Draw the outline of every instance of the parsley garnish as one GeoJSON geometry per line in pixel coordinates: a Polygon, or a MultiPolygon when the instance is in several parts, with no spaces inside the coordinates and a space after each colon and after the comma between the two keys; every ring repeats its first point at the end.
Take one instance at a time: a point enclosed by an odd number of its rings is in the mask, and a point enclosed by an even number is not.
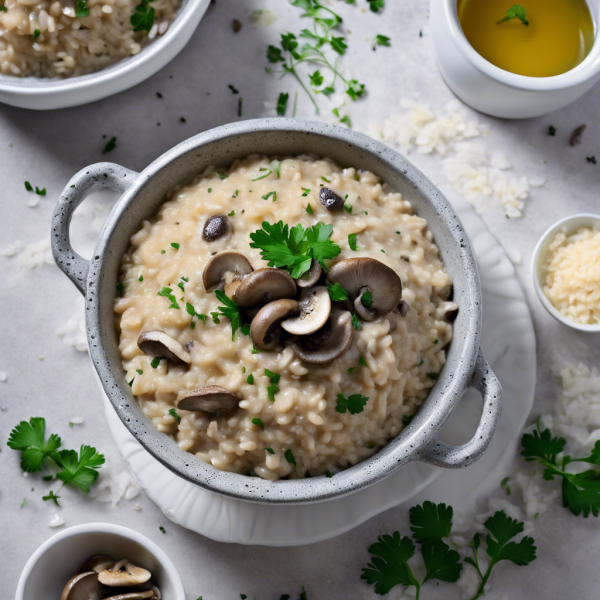
{"type": "MultiPolygon", "coordinates": [[[[595,156],[589,156],[591,157],[586,157],[586,161],[589,163],[593,164],[597,164],[597,162],[595,156]]],[[[36,189],[36,194],[37,192],[37,187],[36,189]]]]}
{"type": "Polygon", "coordinates": [[[98,476],[98,470],[105,462],[104,456],[98,453],[95,448],[85,445],[81,445],[79,454],[74,450],[62,450],[51,457],[62,470],[56,474],[56,478],[66,483],[72,483],[80,488],[84,493],[88,493],[91,485],[95,482],[98,476]]]}
{"type": "Polygon", "coordinates": [[[306,197],[311,191],[310,189],[305,188],[301,188],[303,192],[302,197],[306,197]]]}
{"type": "Polygon", "coordinates": [[[253,418],[252,421],[253,424],[261,428],[262,429],[264,429],[264,425],[263,421],[259,418],[253,418]]]}
{"type": "Polygon", "coordinates": [[[180,244],[178,243],[170,243],[171,247],[176,251],[180,248],[180,244]]]}
{"type": "Polygon", "coordinates": [[[103,150],[103,154],[105,154],[112,151],[116,146],[116,141],[117,139],[114,135],[106,144],[103,150]]]}
{"type": "Polygon", "coordinates": [[[276,374],[269,370],[265,368],[264,373],[270,380],[271,385],[267,387],[267,390],[270,401],[273,402],[275,401],[275,395],[280,389],[277,384],[279,383],[281,376],[280,374],[276,374]]]}
{"type": "Polygon", "coordinates": [[[271,454],[274,454],[274,450],[270,447],[265,447],[265,450],[271,454]]]}
{"type": "Polygon", "coordinates": [[[348,203],[344,203],[343,207],[345,211],[349,214],[352,214],[352,205],[348,203]]]}
{"type": "Polygon", "coordinates": [[[277,193],[276,191],[272,191],[260,197],[263,199],[267,200],[271,197],[273,197],[273,200],[271,201],[275,202],[277,199],[277,193]]]}
{"type": "Polygon", "coordinates": [[[251,352],[253,354],[257,354],[261,353],[260,349],[254,345],[253,346],[251,352]]]}
{"type": "Polygon", "coordinates": [[[219,172],[217,172],[218,177],[222,180],[224,180],[229,177],[229,175],[225,173],[219,172]]]}
{"type": "Polygon", "coordinates": [[[151,367],[155,369],[159,366],[161,359],[161,357],[154,357],[151,362],[151,367]]]}
{"type": "Polygon", "coordinates": [[[134,32],[138,32],[143,31],[150,32],[154,23],[155,13],[155,9],[149,5],[154,0],[142,0],[140,4],[135,7],[133,15],[130,18],[130,22],[134,27],[134,32]]]}
{"type": "Polygon", "coordinates": [[[56,434],[51,434],[47,441],[45,438],[45,430],[46,426],[45,419],[40,417],[32,417],[29,422],[21,421],[11,432],[8,441],[8,445],[11,449],[21,451],[21,467],[24,472],[33,472],[42,470],[43,466],[44,460],[52,455],[61,445],[61,438],[56,434]]]}
{"type": "Polygon", "coordinates": [[[313,226],[305,229],[300,223],[290,228],[281,221],[273,225],[264,220],[261,229],[249,235],[252,240],[250,247],[261,249],[261,257],[268,262],[268,266],[286,269],[296,280],[309,270],[312,260],[317,260],[325,272],[328,270],[325,260],[334,258],[340,254],[341,250],[339,246],[329,239],[333,230],[333,226],[319,222],[313,226]]]}
{"type": "Polygon", "coordinates": [[[233,85],[229,84],[228,87],[231,90],[232,94],[239,94],[239,92],[233,85]]]}
{"type": "Polygon", "coordinates": [[[33,188],[30,182],[29,181],[25,181],[24,183],[26,191],[33,191],[33,188]]]}
{"type": "Polygon", "coordinates": [[[464,561],[473,566],[481,579],[481,584],[473,600],[479,599],[484,593],[484,589],[493,568],[497,563],[503,560],[508,560],[519,566],[525,566],[531,563],[536,557],[536,549],[533,538],[527,536],[523,537],[519,542],[509,541],[524,531],[524,524],[507,516],[504,511],[498,511],[484,522],[484,526],[489,532],[486,537],[486,551],[491,560],[485,574],[481,573],[477,553],[480,543],[480,536],[476,534],[471,545],[474,557],[466,557],[464,561]]]}
{"type": "Polygon", "coordinates": [[[207,315],[198,313],[197,312],[192,304],[188,302],[185,307],[188,314],[189,314],[193,317],[195,316],[205,324],[206,323],[207,315]]]}
{"type": "Polygon", "coordinates": [[[426,375],[429,379],[433,380],[437,380],[439,377],[439,373],[432,372],[428,372],[426,375]]]}
{"type": "Polygon", "coordinates": [[[356,251],[358,251],[357,238],[357,233],[353,233],[348,235],[348,244],[351,250],[356,251]]]}
{"type": "Polygon", "coordinates": [[[161,296],[168,298],[171,304],[168,308],[173,309],[180,309],[179,305],[178,305],[176,297],[172,293],[172,288],[164,286],[156,295],[161,296]]]}
{"type": "Polygon", "coordinates": [[[87,0],[77,0],[75,6],[75,14],[77,18],[85,17],[89,15],[89,10],[87,6],[87,0]]]}
{"type": "Polygon", "coordinates": [[[306,211],[308,214],[312,214],[314,213],[313,209],[310,204],[307,204],[306,211]]]}
{"type": "Polygon", "coordinates": [[[347,300],[349,296],[348,292],[337,282],[333,284],[327,284],[327,288],[331,299],[333,302],[347,300]]]}
{"type": "Polygon", "coordinates": [[[412,420],[414,415],[410,415],[406,414],[402,416],[402,422],[403,426],[407,426],[412,420]]]}
{"type": "Polygon", "coordinates": [[[219,317],[223,316],[229,319],[231,323],[232,333],[232,340],[236,340],[236,334],[237,330],[242,324],[243,315],[237,303],[229,298],[225,293],[219,290],[215,290],[215,294],[220,302],[224,304],[224,306],[217,306],[219,313],[211,313],[216,324],[219,323],[219,317]]]}
{"type": "Polygon", "coordinates": [[[354,394],[346,397],[341,393],[337,395],[337,403],[335,410],[339,413],[346,413],[346,411],[353,415],[362,412],[369,398],[358,394],[354,394]]]}
{"type": "Polygon", "coordinates": [[[124,284],[121,282],[117,282],[116,287],[118,296],[121,297],[123,296],[124,290],[124,284]]]}
{"type": "Polygon", "coordinates": [[[41,31],[39,29],[35,29],[33,33],[33,38],[36,39],[41,35],[41,31]]]}
{"type": "Polygon", "coordinates": [[[355,330],[359,330],[362,328],[362,324],[356,313],[352,313],[352,323],[353,327],[355,330]]]}
{"type": "Polygon", "coordinates": [[[548,129],[548,134],[551,136],[555,136],[556,132],[556,128],[554,126],[550,125],[548,129]]]}
{"type": "Polygon", "coordinates": [[[163,526],[159,526],[159,530],[164,534],[166,534],[166,531],[164,527],[163,526]]]}
{"type": "Polygon", "coordinates": [[[297,466],[296,461],[291,449],[287,449],[284,454],[285,457],[287,461],[295,467],[297,466]]]}
{"type": "Polygon", "coordinates": [[[144,280],[143,275],[140,275],[138,279],[139,282],[143,282],[144,280]]]}
{"type": "Polygon", "coordinates": [[[254,378],[253,374],[249,374],[247,378],[247,383],[251,385],[255,384],[254,383],[254,378]]]}
{"type": "Polygon", "coordinates": [[[496,23],[499,24],[517,18],[525,25],[528,26],[529,22],[527,19],[527,13],[525,8],[521,5],[515,4],[511,8],[507,9],[505,17],[496,23]]]}
{"type": "Polygon", "coordinates": [[[379,10],[384,8],[384,0],[368,0],[369,2],[369,6],[371,11],[377,13],[379,10]]]}
{"type": "Polygon", "coordinates": [[[276,111],[278,116],[284,116],[286,111],[287,105],[289,98],[289,93],[280,93],[277,102],[276,111]]]}
{"type": "Polygon", "coordinates": [[[367,365],[366,360],[362,355],[359,359],[359,364],[366,367],[367,365]]]}
{"type": "Polygon", "coordinates": [[[407,587],[416,586],[416,598],[419,598],[421,587],[428,581],[435,579],[446,582],[455,582],[459,579],[462,568],[458,552],[450,549],[443,539],[451,532],[453,509],[443,504],[436,505],[427,501],[421,506],[413,507],[410,511],[410,521],[414,539],[421,544],[421,552],[425,564],[426,574],[422,581],[418,581],[412,571],[408,561],[414,556],[416,547],[413,541],[407,536],[402,537],[398,531],[390,535],[383,535],[378,537],[376,542],[369,547],[369,553],[373,555],[369,564],[362,571],[361,578],[374,585],[376,594],[386,594],[398,584],[407,587]]]}
{"type": "Polygon", "coordinates": [[[49,500],[54,502],[56,506],[60,506],[58,500],[62,498],[59,496],[52,490],[50,490],[48,494],[48,495],[42,497],[43,502],[44,501],[49,501],[49,500]]]}
{"type": "Polygon", "coordinates": [[[373,42],[372,47],[374,51],[376,50],[377,46],[383,46],[388,47],[391,45],[390,40],[390,38],[386,36],[378,34],[375,38],[373,42]]]}
{"type": "Polygon", "coordinates": [[[364,292],[361,297],[361,301],[362,305],[368,309],[372,308],[371,307],[372,301],[372,293],[369,291],[364,292]]]}
{"type": "Polygon", "coordinates": [[[169,408],[168,414],[172,416],[176,419],[177,423],[180,424],[181,420],[181,418],[177,413],[175,409],[176,408],[171,408],[170,410],[169,408]]]}
{"type": "Polygon", "coordinates": [[[237,113],[238,117],[241,117],[242,115],[243,102],[243,98],[241,96],[238,100],[238,109],[237,113]]]}
{"type": "Polygon", "coordinates": [[[6,6],[4,5],[0,5],[0,12],[7,12],[8,10],[6,6]]]}
{"type": "Polygon", "coordinates": [[[553,437],[548,429],[540,430],[539,422],[532,434],[524,434],[522,440],[523,449],[521,453],[525,460],[529,462],[536,460],[544,466],[544,479],[553,481],[554,477],[562,477],[562,492],[563,506],[567,508],[575,515],[583,514],[586,518],[591,512],[594,516],[598,516],[600,508],[600,471],[592,469],[577,473],[566,472],[567,465],[574,462],[581,462],[600,466],[600,441],[597,441],[589,456],[575,459],[566,454],[561,460],[557,460],[558,455],[563,452],[567,441],[561,437],[553,437]]]}

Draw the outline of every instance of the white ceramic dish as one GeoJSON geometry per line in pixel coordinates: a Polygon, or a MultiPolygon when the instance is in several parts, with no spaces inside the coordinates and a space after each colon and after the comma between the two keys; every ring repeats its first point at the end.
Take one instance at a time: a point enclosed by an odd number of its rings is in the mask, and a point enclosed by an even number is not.
{"type": "MultiPolygon", "coordinates": [[[[514,456],[517,440],[532,407],[536,376],[535,336],[529,310],[511,262],[497,240],[487,229],[472,207],[450,190],[442,190],[457,212],[472,242],[481,274],[483,303],[482,346],[503,387],[505,407],[496,434],[484,456],[475,464],[465,469],[449,471],[420,462],[413,462],[381,482],[353,494],[335,500],[308,505],[264,505],[240,501],[211,493],[177,476],[146,452],[122,424],[106,397],[105,406],[109,428],[120,452],[149,496],[163,511],[168,518],[180,525],[217,541],[272,546],[293,546],[318,542],[333,537],[353,528],[379,513],[409,500],[419,493],[426,499],[452,503],[457,510],[466,510],[477,498],[477,491],[497,486],[504,473],[504,464],[514,456]]],[[[441,433],[446,443],[462,443],[470,438],[481,416],[481,398],[469,390],[441,433]]]]}
{"type": "Polygon", "coordinates": [[[130,88],[143,81],[161,69],[177,55],[188,42],[210,4],[210,0],[184,0],[181,8],[165,34],[154,40],[136,55],[129,57],[96,72],[80,76],[61,79],[30,77],[24,78],[0,75],[0,102],[18,107],[39,110],[64,108],[89,103],[115,94],[130,88]]]}
{"type": "Polygon", "coordinates": [[[595,227],[600,229],[600,214],[583,213],[564,218],[556,223],[546,231],[537,244],[533,254],[531,271],[533,276],[535,290],[542,304],[549,314],[564,325],[583,332],[600,332],[600,324],[585,324],[574,322],[564,315],[554,307],[543,291],[546,274],[544,266],[547,259],[549,246],[556,234],[562,231],[567,235],[571,235],[581,228],[586,227],[595,227]]]}
{"type": "Polygon", "coordinates": [[[171,559],[152,541],[135,531],[122,526],[105,523],[88,523],[65,529],[53,536],[38,548],[25,565],[20,577],[14,600],[29,600],[58,599],[66,583],[76,574],[80,565],[95,554],[106,554],[117,559],[128,558],[135,564],[151,571],[153,580],[161,591],[163,600],[186,600],[183,583],[171,559]]]}
{"type": "MultiPolygon", "coordinates": [[[[447,84],[460,99],[473,108],[489,115],[505,118],[526,118],[540,116],[559,109],[575,101],[594,86],[600,79],[600,41],[596,25],[596,38],[592,50],[582,63],[572,70],[557,76],[540,78],[517,75],[496,67],[477,53],[467,40],[460,25],[457,12],[457,0],[430,0],[430,15],[433,41],[440,70],[447,84]]],[[[600,0],[587,0],[596,22],[599,11],[600,0]]]]}

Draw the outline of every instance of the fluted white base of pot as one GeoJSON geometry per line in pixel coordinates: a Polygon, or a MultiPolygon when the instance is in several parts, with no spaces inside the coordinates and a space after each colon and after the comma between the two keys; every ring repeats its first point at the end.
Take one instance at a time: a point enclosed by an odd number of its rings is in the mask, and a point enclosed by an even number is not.
{"type": "MultiPolygon", "coordinates": [[[[497,486],[506,464],[514,456],[519,435],[532,406],[536,376],[535,337],[530,312],[512,264],[504,250],[470,205],[450,191],[443,190],[453,205],[470,237],[479,264],[483,298],[482,347],[487,360],[503,386],[503,412],[496,434],[484,456],[474,465],[462,470],[446,470],[416,462],[408,464],[398,472],[375,485],[346,497],[310,505],[270,506],[230,499],[207,491],[175,475],[145,451],[122,424],[109,402],[105,399],[109,428],[118,448],[150,498],[160,507],[168,518],[180,525],[217,541],[274,546],[292,546],[318,542],[338,535],[382,512],[409,500],[428,499],[452,504],[456,510],[465,512],[484,493],[497,486]]],[[[441,440],[451,443],[463,443],[470,439],[480,419],[482,402],[473,390],[467,392],[442,432],[441,440]]]]}

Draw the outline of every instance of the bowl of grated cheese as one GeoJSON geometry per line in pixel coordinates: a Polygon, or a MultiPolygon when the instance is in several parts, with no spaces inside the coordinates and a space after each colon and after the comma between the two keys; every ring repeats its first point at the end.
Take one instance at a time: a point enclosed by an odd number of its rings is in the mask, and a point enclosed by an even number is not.
{"type": "Polygon", "coordinates": [[[535,290],[544,308],[558,321],[576,330],[588,332],[600,332],[600,215],[585,213],[571,216],[561,220],[548,229],[539,241],[534,251],[532,263],[532,270],[535,290]]]}

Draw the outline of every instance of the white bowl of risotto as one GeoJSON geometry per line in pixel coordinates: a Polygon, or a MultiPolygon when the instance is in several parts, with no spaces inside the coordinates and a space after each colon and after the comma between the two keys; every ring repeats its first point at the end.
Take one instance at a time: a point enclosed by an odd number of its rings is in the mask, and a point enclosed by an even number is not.
{"type": "Polygon", "coordinates": [[[285,119],[260,119],[221,127],[194,137],[169,151],[140,174],[106,162],[82,170],[67,185],[53,216],[53,252],[57,263],[86,297],[89,351],[107,395],[125,425],[151,454],[179,475],[211,491],[254,502],[301,503],[331,499],[372,484],[414,459],[452,468],[467,466],[480,457],[490,440],[500,414],[501,387],[480,351],[481,295],[478,274],[470,244],[456,214],[437,189],[403,157],[370,138],[338,126],[285,119]],[[70,214],[91,190],[104,186],[124,192],[101,231],[91,263],[76,256],[69,242],[70,214]],[[474,438],[458,448],[441,442],[436,436],[468,386],[480,390],[485,404],[474,438]]]}
{"type": "Polygon", "coordinates": [[[539,241],[534,251],[532,262],[532,270],[535,290],[543,306],[555,319],[576,330],[587,332],[600,332],[600,215],[585,213],[574,215],[561,220],[548,229],[539,241]]]}
{"type": "Polygon", "coordinates": [[[162,68],[182,50],[192,35],[211,0],[3,0],[0,10],[0,102],[25,108],[41,110],[63,108],[92,102],[125,90],[141,82],[162,68]]]}

